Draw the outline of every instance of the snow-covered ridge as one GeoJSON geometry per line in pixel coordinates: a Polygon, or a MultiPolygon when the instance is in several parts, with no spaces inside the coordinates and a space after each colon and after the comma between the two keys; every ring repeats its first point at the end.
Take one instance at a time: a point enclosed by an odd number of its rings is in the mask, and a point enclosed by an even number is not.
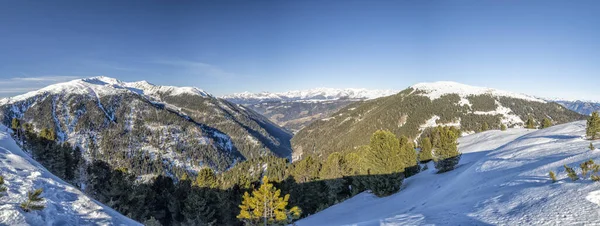
{"type": "Polygon", "coordinates": [[[0,105],[13,103],[37,96],[41,96],[53,94],[78,94],[96,96],[112,95],[122,93],[134,93],[148,97],[157,98],[161,95],[176,96],[185,94],[192,95],[196,95],[206,97],[213,97],[208,93],[195,87],[156,86],[145,81],[131,82],[125,82],[112,78],[103,76],[94,77],[74,80],[67,82],[54,84],[36,91],[29,92],[18,96],[0,99],[0,105]]]}
{"type": "Polygon", "coordinates": [[[225,99],[237,101],[286,101],[309,100],[326,100],[349,99],[372,99],[395,94],[398,91],[390,90],[379,90],[359,89],[349,88],[345,89],[325,88],[315,88],[315,89],[291,91],[286,92],[274,93],[269,92],[253,93],[247,92],[231,94],[232,95],[221,96],[225,99]]]}
{"type": "Polygon", "coordinates": [[[409,88],[411,88],[425,92],[423,95],[428,97],[433,100],[447,94],[457,94],[462,97],[466,97],[472,95],[490,95],[498,97],[508,97],[538,102],[546,103],[546,101],[542,99],[527,95],[506,91],[483,87],[479,87],[467,85],[455,82],[447,81],[438,81],[440,82],[424,83],[419,83],[414,85],[409,88]]]}
{"type": "Polygon", "coordinates": [[[4,197],[0,197],[0,225],[142,225],[88,197],[80,191],[55,176],[21,150],[10,136],[10,130],[0,124],[0,171],[5,179],[5,185],[8,189],[4,197]],[[42,196],[45,200],[46,209],[27,213],[20,209],[19,203],[26,199],[26,193],[37,188],[44,188],[42,196]]]}

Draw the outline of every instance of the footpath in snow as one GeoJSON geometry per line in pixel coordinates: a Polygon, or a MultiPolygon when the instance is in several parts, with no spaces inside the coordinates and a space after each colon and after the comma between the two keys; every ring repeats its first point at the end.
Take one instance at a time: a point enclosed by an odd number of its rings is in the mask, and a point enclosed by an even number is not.
{"type": "Polygon", "coordinates": [[[42,166],[24,153],[10,136],[6,127],[0,125],[0,173],[4,176],[5,185],[8,189],[7,194],[0,198],[0,225],[142,225],[130,219],[88,197],[80,191],[50,173],[42,166]],[[22,201],[26,200],[27,192],[39,188],[43,188],[43,196],[46,207],[43,211],[35,211],[27,213],[21,210],[19,206],[22,201]]]}
{"type": "MultiPolygon", "coordinates": [[[[600,182],[594,182],[587,178],[573,182],[566,175],[563,165],[570,165],[581,175],[579,164],[591,158],[600,163],[600,150],[590,151],[588,148],[590,141],[584,139],[585,129],[585,122],[581,121],[555,126],[541,130],[511,129],[504,131],[489,131],[459,138],[459,148],[463,155],[457,170],[437,175],[431,163],[429,169],[405,180],[401,191],[391,196],[380,198],[365,192],[300,221],[296,224],[302,226],[327,225],[600,225],[600,182]],[[552,183],[548,176],[550,170],[557,172],[558,182],[552,183]]],[[[594,141],[594,146],[600,147],[600,141],[594,141]]]]}

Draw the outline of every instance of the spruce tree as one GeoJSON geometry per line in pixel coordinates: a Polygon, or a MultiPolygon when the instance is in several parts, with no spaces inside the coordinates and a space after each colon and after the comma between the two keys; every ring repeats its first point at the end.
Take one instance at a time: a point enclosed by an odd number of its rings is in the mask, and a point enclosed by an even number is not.
{"type": "Polygon", "coordinates": [[[569,167],[566,165],[564,165],[564,167],[567,173],[568,177],[572,179],[574,181],[578,180],[579,178],[574,169],[570,167],[569,167]]]}
{"type": "Polygon", "coordinates": [[[452,127],[446,127],[438,126],[435,131],[436,136],[438,140],[435,142],[433,154],[434,154],[434,158],[435,166],[439,173],[448,171],[453,170],[460,160],[461,154],[458,150],[458,145],[457,140],[459,136],[459,131],[452,127]]]}
{"type": "Polygon", "coordinates": [[[594,140],[598,138],[600,138],[600,117],[598,113],[599,112],[593,112],[591,116],[587,121],[587,123],[586,134],[589,139],[594,140]]]}
{"type": "Polygon", "coordinates": [[[386,174],[403,172],[406,167],[405,161],[402,157],[400,143],[393,133],[387,131],[379,130],[372,135],[367,153],[364,160],[366,166],[368,170],[369,174],[386,174]]]}
{"type": "Polygon", "coordinates": [[[216,175],[212,169],[207,167],[208,168],[203,168],[199,171],[197,176],[193,184],[195,186],[201,187],[214,188],[218,186],[217,181],[216,175]]]}
{"type": "Polygon", "coordinates": [[[433,158],[432,151],[432,147],[431,140],[429,137],[425,137],[420,140],[420,147],[421,149],[419,153],[419,161],[423,163],[431,161],[433,158]]]}
{"type": "Polygon", "coordinates": [[[546,118],[545,117],[542,121],[542,122],[541,128],[544,129],[542,128],[547,128],[552,126],[552,123],[550,119],[546,118]]]}
{"type": "Polygon", "coordinates": [[[400,145],[400,151],[401,157],[403,161],[403,165],[405,166],[405,170],[404,170],[406,178],[407,177],[409,177],[419,172],[419,167],[417,157],[417,153],[414,147],[414,142],[405,136],[403,136],[399,139],[400,145]]]}
{"type": "Polygon", "coordinates": [[[7,187],[4,185],[5,181],[4,183],[4,178],[1,174],[0,177],[0,197],[4,196],[4,194],[7,190],[7,187]]]}
{"type": "Polygon", "coordinates": [[[501,131],[505,131],[507,128],[505,124],[501,124],[501,131]]]}
{"type": "Polygon", "coordinates": [[[485,131],[489,130],[489,126],[487,122],[485,122],[482,124],[481,131],[485,131]]]}
{"type": "Polygon", "coordinates": [[[552,171],[549,172],[549,177],[550,177],[553,183],[557,182],[557,179],[555,173],[552,171]]]}
{"type": "Polygon", "coordinates": [[[530,115],[526,123],[526,128],[529,129],[534,129],[536,128],[535,123],[535,122],[531,116],[530,115]]]}
{"type": "Polygon", "coordinates": [[[39,196],[41,195],[43,191],[40,187],[40,189],[35,189],[37,190],[27,192],[27,200],[24,202],[20,204],[20,206],[25,212],[29,212],[33,210],[42,210],[46,207],[38,202],[41,202],[45,199],[39,196]]]}
{"type": "Polygon", "coordinates": [[[253,191],[251,195],[247,192],[244,193],[242,203],[240,206],[240,214],[236,217],[246,223],[252,225],[257,225],[261,224],[268,225],[288,223],[290,217],[294,219],[300,218],[301,210],[297,207],[287,208],[289,198],[289,194],[281,197],[281,191],[273,186],[273,184],[269,183],[267,176],[263,177],[261,186],[257,189],[253,191]]]}

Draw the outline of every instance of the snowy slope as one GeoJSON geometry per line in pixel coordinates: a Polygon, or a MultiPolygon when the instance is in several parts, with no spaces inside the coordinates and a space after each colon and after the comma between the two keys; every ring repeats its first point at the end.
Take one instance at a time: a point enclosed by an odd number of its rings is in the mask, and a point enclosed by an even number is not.
{"type": "Polygon", "coordinates": [[[311,101],[326,100],[349,99],[372,99],[395,94],[398,91],[388,90],[379,90],[357,89],[348,88],[346,89],[324,88],[314,88],[316,89],[292,91],[277,93],[264,92],[258,93],[243,92],[224,96],[222,98],[229,100],[235,103],[242,104],[255,103],[269,101],[311,101]]]}
{"type": "MultiPolygon", "coordinates": [[[[585,132],[585,121],[579,121],[539,130],[511,129],[505,131],[489,131],[460,138],[460,150],[464,153],[458,168],[448,173],[436,174],[432,166],[427,170],[405,180],[401,191],[389,197],[378,198],[368,193],[363,193],[298,222],[299,226],[310,225],[600,225],[600,183],[594,183],[589,178],[574,182],[567,178],[563,165],[567,164],[579,170],[579,163],[591,159],[600,160],[600,151],[591,151],[587,148],[589,141],[583,139],[585,132]],[[559,181],[553,184],[547,175],[550,170],[557,172],[559,181]]],[[[595,141],[594,146],[600,146],[600,141],[595,141]]]]}
{"type": "Polygon", "coordinates": [[[531,101],[540,102],[544,103],[547,102],[541,99],[523,94],[516,93],[500,90],[489,88],[472,86],[450,81],[438,81],[440,82],[424,83],[419,83],[409,87],[424,92],[423,96],[427,96],[431,99],[436,99],[446,94],[457,94],[463,98],[470,95],[483,95],[485,94],[497,97],[499,96],[504,97],[509,97],[531,101]]]}
{"type": "Polygon", "coordinates": [[[142,225],[91,199],[75,188],[50,173],[38,163],[26,155],[9,135],[6,128],[0,125],[0,172],[5,178],[5,184],[8,188],[7,195],[0,198],[0,225],[142,225]],[[19,204],[26,199],[26,192],[43,187],[46,208],[42,211],[26,213],[19,208],[19,204]]]}

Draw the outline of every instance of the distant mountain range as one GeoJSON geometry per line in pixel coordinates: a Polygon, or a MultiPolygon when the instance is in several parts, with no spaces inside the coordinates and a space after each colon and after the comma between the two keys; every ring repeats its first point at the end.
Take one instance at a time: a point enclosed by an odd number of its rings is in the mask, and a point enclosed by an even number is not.
{"type": "MultiPolygon", "coordinates": [[[[189,87],[157,86],[144,81],[134,82],[124,82],[108,77],[93,77],[53,85],[15,97],[0,99],[0,122],[8,126],[14,117],[26,123],[31,123],[37,132],[45,128],[55,129],[58,142],[68,142],[82,148],[88,157],[96,157],[111,163],[117,162],[114,156],[128,156],[124,158],[155,162],[168,173],[177,169],[182,169],[194,171],[207,166],[220,171],[227,169],[240,160],[267,155],[274,155],[287,158],[291,152],[290,144],[291,134],[255,112],[215,97],[201,89],[189,87]]],[[[140,168],[138,174],[143,174],[146,170],[140,168]]]]}
{"type": "Polygon", "coordinates": [[[283,92],[281,93],[271,93],[267,92],[253,93],[246,92],[223,96],[223,98],[231,102],[245,106],[263,115],[272,121],[294,133],[295,133],[314,121],[320,119],[325,118],[346,106],[354,102],[377,98],[392,95],[397,91],[389,90],[347,89],[321,88],[307,90],[283,92]]]}
{"type": "Polygon", "coordinates": [[[584,115],[591,115],[591,113],[596,111],[600,111],[600,102],[584,101],[576,100],[578,101],[557,100],[553,100],[553,102],[555,102],[569,109],[577,112],[584,115]]]}

